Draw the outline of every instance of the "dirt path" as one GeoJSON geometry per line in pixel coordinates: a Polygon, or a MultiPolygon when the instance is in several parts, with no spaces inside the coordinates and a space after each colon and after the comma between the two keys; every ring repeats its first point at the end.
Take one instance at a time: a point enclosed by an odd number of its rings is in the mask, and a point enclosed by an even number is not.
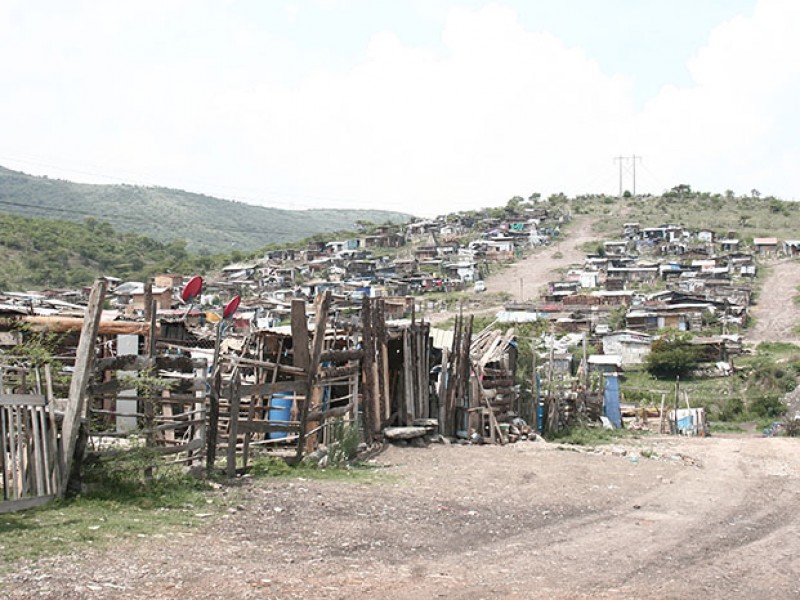
{"type": "Polygon", "coordinates": [[[797,289],[800,284],[800,262],[793,260],[782,260],[771,265],[769,274],[764,282],[756,305],[751,308],[751,313],[756,319],[755,326],[749,330],[746,336],[747,340],[756,343],[764,341],[782,341],[800,343],[799,335],[793,330],[800,322],[800,305],[796,304],[793,300],[798,293],[797,289]]]}
{"type": "Polygon", "coordinates": [[[233,500],[241,506],[200,530],[171,538],[132,540],[105,551],[88,551],[16,566],[0,582],[9,598],[276,598],[394,598],[529,599],[800,598],[800,522],[795,511],[800,497],[800,442],[789,438],[741,439],[685,439],[651,438],[594,453],[566,451],[555,445],[529,441],[503,447],[432,446],[426,449],[390,448],[378,458],[395,480],[370,484],[297,480],[263,480],[246,485],[233,500]]]}
{"type": "MultiPolygon", "coordinates": [[[[592,230],[595,221],[586,217],[582,217],[574,220],[564,240],[541,249],[527,257],[489,276],[486,282],[487,291],[485,296],[481,294],[475,294],[475,299],[484,305],[476,305],[464,310],[470,314],[479,315],[493,314],[502,309],[503,303],[493,299],[495,294],[502,292],[510,293],[515,301],[520,302],[536,299],[548,282],[555,277],[556,271],[574,264],[582,264],[587,253],[580,249],[587,242],[598,239],[592,230]]],[[[427,319],[435,324],[443,322],[455,316],[458,312],[450,310],[426,315],[427,319]]]]}
{"type": "Polygon", "coordinates": [[[564,241],[557,242],[495,274],[488,277],[487,286],[488,291],[505,291],[512,294],[515,300],[524,301],[537,298],[541,290],[559,269],[575,264],[582,264],[586,256],[586,252],[580,248],[587,242],[597,239],[597,235],[592,233],[593,220],[584,217],[574,221],[564,241]],[[522,293],[520,293],[520,281],[522,281],[522,293]]]}

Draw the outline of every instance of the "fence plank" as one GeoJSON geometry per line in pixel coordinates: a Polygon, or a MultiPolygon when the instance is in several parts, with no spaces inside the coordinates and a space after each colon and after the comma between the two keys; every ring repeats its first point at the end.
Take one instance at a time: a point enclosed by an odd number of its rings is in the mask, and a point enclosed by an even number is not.
{"type": "Polygon", "coordinates": [[[98,332],[107,283],[105,279],[97,279],[94,284],[91,293],[76,354],[76,362],[70,387],[69,400],[62,431],[64,463],[65,467],[61,477],[59,496],[63,497],[66,491],[76,447],[81,418],[83,417],[87,388],[92,372],[93,363],[95,355],[95,340],[98,332]]]}
{"type": "Polygon", "coordinates": [[[0,394],[0,406],[44,406],[46,403],[46,398],[44,395],[34,394],[0,394]]]}

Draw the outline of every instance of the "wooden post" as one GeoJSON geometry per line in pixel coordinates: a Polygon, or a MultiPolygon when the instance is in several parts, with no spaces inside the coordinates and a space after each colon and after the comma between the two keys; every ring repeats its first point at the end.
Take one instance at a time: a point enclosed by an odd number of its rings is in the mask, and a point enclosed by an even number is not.
{"type": "Polygon", "coordinates": [[[375,404],[374,400],[375,390],[375,363],[374,340],[371,315],[372,309],[369,299],[365,297],[362,303],[362,338],[363,352],[362,369],[364,380],[362,399],[362,405],[365,435],[367,443],[372,443],[377,432],[376,424],[380,423],[379,415],[375,415],[375,404]]]}
{"type": "Polygon", "coordinates": [[[84,323],[76,354],[76,361],[69,393],[69,400],[63,424],[62,434],[64,469],[61,474],[61,480],[58,492],[59,497],[63,498],[68,484],[77,443],[78,431],[80,427],[86,399],[86,393],[92,372],[95,353],[95,340],[99,327],[107,284],[105,279],[100,278],[95,281],[90,295],[84,323]]]}
{"type": "Polygon", "coordinates": [[[235,367],[232,375],[230,387],[231,392],[230,405],[229,427],[227,445],[227,461],[226,474],[228,478],[234,478],[236,474],[236,452],[238,433],[238,425],[241,397],[239,367],[235,367]]]}
{"type": "MultiPolygon", "coordinates": [[[[291,328],[292,340],[293,366],[307,370],[310,363],[309,336],[307,323],[306,306],[305,300],[299,299],[293,299],[291,306],[291,328]]],[[[296,377],[303,379],[306,375],[296,377]]]]}
{"type": "Polygon", "coordinates": [[[301,414],[296,457],[297,463],[301,460],[305,446],[308,423],[308,414],[310,409],[315,381],[320,362],[320,357],[322,353],[326,330],[327,319],[331,303],[331,295],[329,291],[322,296],[318,295],[315,301],[316,308],[315,329],[306,384],[306,395],[301,414]]]}
{"type": "Polygon", "coordinates": [[[213,379],[210,391],[209,397],[207,446],[206,465],[206,471],[210,476],[213,472],[214,466],[216,459],[216,453],[219,422],[219,402],[221,386],[221,371],[217,366],[212,374],[213,379]]]}
{"type": "Polygon", "coordinates": [[[372,329],[376,351],[377,375],[377,381],[376,383],[380,400],[379,405],[380,409],[377,414],[380,415],[380,422],[387,422],[391,416],[391,404],[389,380],[388,351],[388,347],[385,318],[385,301],[381,298],[377,300],[376,309],[373,313],[372,317],[374,325],[372,329]]]}
{"type": "Polygon", "coordinates": [[[679,434],[679,424],[678,413],[679,405],[680,383],[680,377],[676,376],[675,388],[674,409],[674,434],[677,435],[679,434]]]}
{"type": "MultiPolygon", "coordinates": [[[[143,411],[145,416],[143,422],[145,433],[145,447],[151,449],[155,447],[156,443],[155,420],[155,407],[156,403],[155,392],[152,385],[145,386],[145,393],[143,399],[143,411]]],[[[152,287],[149,283],[146,287],[146,297],[151,299],[149,303],[150,310],[148,314],[149,318],[149,333],[147,338],[146,357],[153,358],[155,354],[156,330],[156,319],[157,307],[156,302],[152,300],[152,287]]],[[[144,472],[145,479],[150,480],[153,475],[153,465],[146,465],[144,472]]],[[[148,379],[153,376],[153,372],[147,372],[148,379]]]]}

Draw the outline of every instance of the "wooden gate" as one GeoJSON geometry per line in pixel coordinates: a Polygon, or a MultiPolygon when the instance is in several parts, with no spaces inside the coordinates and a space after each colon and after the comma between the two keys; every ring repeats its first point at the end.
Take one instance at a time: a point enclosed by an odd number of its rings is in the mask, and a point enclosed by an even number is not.
{"type": "MultiPolygon", "coordinates": [[[[0,376],[0,484],[1,493],[0,514],[46,504],[59,494],[62,468],[57,426],[51,394],[42,393],[42,379],[37,371],[15,367],[11,368],[5,367],[0,376]],[[32,383],[32,390],[27,390],[28,382],[32,383]],[[15,393],[3,393],[9,388],[15,393]]],[[[45,380],[50,384],[49,370],[45,368],[45,380]]]]}

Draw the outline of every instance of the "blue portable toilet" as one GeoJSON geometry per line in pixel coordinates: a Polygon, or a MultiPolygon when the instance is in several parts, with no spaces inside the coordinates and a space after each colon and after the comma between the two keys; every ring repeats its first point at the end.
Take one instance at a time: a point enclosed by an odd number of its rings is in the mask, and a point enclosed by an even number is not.
{"type": "Polygon", "coordinates": [[[622,428],[622,423],[620,400],[619,378],[617,374],[604,374],[603,412],[615,428],[622,428]]]}

